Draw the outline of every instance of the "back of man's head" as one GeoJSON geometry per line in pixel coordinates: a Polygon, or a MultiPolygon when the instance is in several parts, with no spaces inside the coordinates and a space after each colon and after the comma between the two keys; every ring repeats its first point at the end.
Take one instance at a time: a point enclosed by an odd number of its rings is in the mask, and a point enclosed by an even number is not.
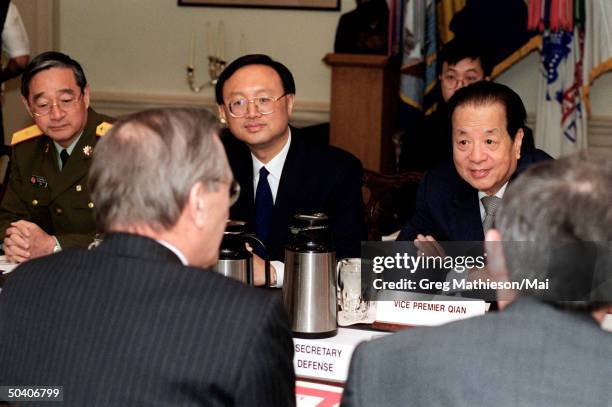
{"type": "Polygon", "coordinates": [[[216,117],[207,110],[191,108],[174,108],[170,109],[155,109],[136,113],[118,121],[96,147],[89,175],[89,184],[96,211],[99,227],[106,232],[131,226],[145,226],[157,231],[168,230],[176,224],[187,201],[191,188],[199,182],[213,189],[217,187],[217,182],[231,177],[221,144],[215,139],[218,129],[216,117]]]}
{"type": "Polygon", "coordinates": [[[525,294],[565,306],[588,310],[606,304],[612,304],[612,293],[610,289],[612,280],[610,243],[612,236],[612,160],[584,152],[569,157],[537,164],[525,171],[508,189],[496,214],[495,226],[501,234],[508,271],[511,280],[536,279],[543,282],[549,279],[549,289],[535,290],[526,290],[525,294]],[[602,292],[602,287],[609,292],[602,292]]]}
{"type": "Polygon", "coordinates": [[[80,64],[69,56],[60,52],[48,51],[40,54],[33,58],[27,66],[22,75],[21,88],[22,96],[27,99],[29,95],[30,83],[33,77],[38,73],[45,70],[53,68],[64,68],[72,70],[75,78],[76,83],[82,91],[86,88],[87,82],[84,72],[80,64]]]}

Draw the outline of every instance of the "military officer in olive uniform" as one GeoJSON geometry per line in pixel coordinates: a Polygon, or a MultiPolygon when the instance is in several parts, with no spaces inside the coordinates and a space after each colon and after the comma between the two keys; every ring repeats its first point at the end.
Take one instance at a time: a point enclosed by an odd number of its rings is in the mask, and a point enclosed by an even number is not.
{"type": "Polygon", "coordinates": [[[66,55],[58,52],[46,52],[35,57],[28,66],[22,77],[22,100],[36,124],[14,134],[10,176],[7,189],[0,205],[0,233],[4,236],[3,249],[9,260],[20,262],[75,246],[85,247],[92,242],[96,229],[94,206],[86,186],[87,175],[97,140],[111,127],[111,119],[98,114],[89,107],[90,90],[80,64],[66,55]]]}

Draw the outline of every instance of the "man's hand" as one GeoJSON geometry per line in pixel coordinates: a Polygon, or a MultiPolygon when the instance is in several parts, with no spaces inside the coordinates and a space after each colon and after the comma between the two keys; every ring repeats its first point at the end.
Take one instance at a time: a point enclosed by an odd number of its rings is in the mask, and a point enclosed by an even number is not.
{"type": "Polygon", "coordinates": [[[12,262],[19,263],[27,260],[30,258],[29,245],[27,240],[19,234],[19,231],[15,227],[11,226],[6,231],[3,243],[3,250],[8,260],[12,262]]]}
{"type": "Polygon", "coordinates": [[[417,249],[426,256],[431,257],[446,257],[446,253],[440,244],[430,235],[425,236],[419,233],[414,241],[414,244],[417,249]]]}
{"type": "MultiPolygon", "coordinates": [[[[261,286],[265,284],[265,261],[263,259],[253,252],[253,248],[247,243],[244,243],[247,249],[253,256],[253,268],[254,286],[261,286]]],[[[277,280],[276,271],[274,267],[270,264],[271,283],[270,281],[271,286],[275,286],[277,280]]]]}
{"type": "Polygon", "coordinates": [[[24,220],[20,220],[12,223],[6,231],[6,235],[4,241],[4,251],[7,258],[10,261],[19,263],[30,259],[46,255],[52,253],[56,243],[55,239],[42,230],[38,225],[24,220]]]}

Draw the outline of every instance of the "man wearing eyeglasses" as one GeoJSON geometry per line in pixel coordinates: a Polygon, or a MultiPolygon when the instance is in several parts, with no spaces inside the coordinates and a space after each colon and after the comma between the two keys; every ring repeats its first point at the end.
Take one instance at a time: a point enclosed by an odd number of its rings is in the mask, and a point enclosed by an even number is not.
{"type": "Polygon", "coordinates": [[[296,406],[291,327],[279,296],[258,290],[211,271],[217,261],[230,206],[237,191],[218,133],[217,117],[207,110],[190,108],[149,109],[121,119],[98,144],[87,181],[98,208],[97,219],[105,239],[93,250],[71,250],[27,262],[12,272],[0,296],[0,384],[42,385],[64,386],[63,406],[296,406]]]}
{"type": "Polygon", "coordinates": [[[426,171],[435,168],[444,163],[452,160],[451,128],[448,113],[447,103],[456,91],[464,87],[483,80],[489,80],[492,68],[484,51],[472,44],[453,40],[444,46],[437,61],[439,69],[438,75],[440,94],[440,99],[434,112],[425,117],[421,123],[407,130],[400,160],[401,167],[406,170],[426,171]]]}
{"type": "MultiPolygon", "coordinates": [[[[282,285],[284,249],[289,233],[288,227],[296,213],[308,213],[323,212],[329,216],[335,241],[337,257],[360,257],[360,243],[364,232],[361,190],[362,169],[360,161],[347,152],[334,147],[317,145],[306,139],[299,130],[289,126],[289,119],[294,106],[295,86],[293,76],[287,67],[265,55],[246,55],[232,62],[221,74],[216,86],[216,99],[221,120],[227,123],[230,134],[224,135],[223,140],[233,172],[242,188],[241,196],[231,210],[231,219],[245,221],[265,244],[272,261],[272,284],[282,285]]],[[[263,283],[263,263],[259,256],[255,256],[255,283],[263,283]]]]}
{"type": "Polygon", "coordinates": [[[85,247],[92,241],[96,231],[94,207],[85,182],[96,142],[110,127],[112,119],[98,114],[90,108],[90,89],[80,63],[59,52],[45,52],[34,58],[27,67],[22,77],[22,100],[27,110],[36,123],[14,134],[12,141],[13,148],[9,182],[0,206],[0,232],[4,239],[2,248],[10,261],[20,262],[71,247],[85,247]]]}

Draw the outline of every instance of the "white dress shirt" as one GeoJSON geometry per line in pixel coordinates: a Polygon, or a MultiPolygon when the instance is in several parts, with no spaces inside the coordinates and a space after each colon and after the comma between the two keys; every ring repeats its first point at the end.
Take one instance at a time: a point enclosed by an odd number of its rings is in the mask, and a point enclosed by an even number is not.
{"type": "MultiPolygon", "coordinates": [[[[286,143],[277,155],[266,164],[265,164],[260,161],[251,153],[254,177],[253,182],[254,191],[257,191],[257,187],[259,180],[259,171],[264,165],[269,172],[268,181],[271,190],[274,203],[275,203],[282,172],[284,166],[291,142],[291,133],[289,129],[289,136],[286,143]]],[[[284,263],[280,261],[271,261],[271,265],[276,269],[276,287],[282,287],[284,278],[284,263]]]]}
{"type": "Polygon", "coordinates": [[[279,153],[266,164],[265,164],[260,161],[251,153],[254,177],[253,182],[254,191],[257,191],[257,187],[259,180],[259,172],[261,168],[265,166],[269,173],[268,178],[268,183],[269,183],[273,198],[273,202],[275,203],[281,176],[284,165],[289,149],[291,142],[291,134],[289,133],[288,140],[279,153]]]}
{"type": "Polygon", "coordinates": [[[177,256],[183,265],[188,266],[189,264],[187,259],[185,255],[175,246],[167,241],[161,240],[156,239],[157,242],[171,251],[177,256]]]}
{"type": "MultiPolygon", "coordinates": [[[[60,154],[64,147],[63,147],[55,141],[53,141],[53,143],[55,147],[58,154],[57,156],[58,168],[63,169],[60,154]]],[[[66,149],[69,156],[73,154],[72,153],[75,147],[83,133],[82,131],[81,133],[66,149]]]]}

